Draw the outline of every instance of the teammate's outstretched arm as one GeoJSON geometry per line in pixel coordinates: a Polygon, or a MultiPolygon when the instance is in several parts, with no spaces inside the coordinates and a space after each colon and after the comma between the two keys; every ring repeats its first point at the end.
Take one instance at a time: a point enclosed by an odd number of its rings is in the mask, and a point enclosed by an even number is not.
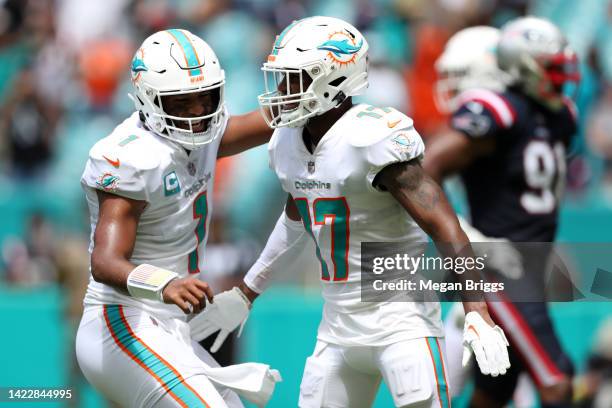
{"type": "Polygon", "coordinates": [[[179,279],[176,273],[144,264],[137,266],[129,261],[135,244],[137,228],[140,217],[147,203],[143,201],[130,199],[106,192],[97,191],[99,206],[99,216],[94,237],[94,246],[91,256],[91,269],[92,275],[95,280],[122,290],[126,290],[133,296],[159,300],[169,304],[175,304],[186,313],[198,312],[205,307],[205,297],[212,302],[213,293],[207,284],[194,277],[188,277],[179,279]]]}
{"type": "MultiPolygon", "coordinates": [[[[410,161],[392,164],[382,169],[374,180],[375,186],[387,190],[399,202],[426,233],[430,236],[444,256],[474,256],[468,238],[460,227],[458,219],[439,185],[425,173],[418,158],[410,161]]],[[[472,349],[483,374],[490,374],[494,376],[505,373],[510,366],[507,349],[508,343],[503,332],[490,318],[485,301],[463,301],[466,318],[466,326],[464,332],[464,343],[467,351],[464,355],[464,365],[470,356],[468,347],[472,349]]]]}
{"type": "Polygon", "coordinates": [[[223,157],[237,154],[254,147],[267,143],[272,135],[273,131],[268,125],[264,119],[260,111],[256,110],[243,115],[238,115],[230,117],[227,127],[220,144],[218,153],[218,157],[223,157]]]}
{"type": "Polygon", "coordinates": [[[255,263],[249,270],[245,276],[243,281],[240,285],[240,289],[244,292],[251,302],[266,289],[270,279],[274,274],[289,268],[295,265],[295,260],[303,250],[307,237],[301,217],[293,198],[289,193],[286,203],[285,208],[268,239],[266,246],[255,263]]]}
{"type": "Polygon", "coordinates": [[[268,239],[267,244],[258,259],[246,274],[243,281],[239,286],[215,296],[215,303],[207,308],[205,312],[190,321],[191,335],[197,342],[219,331],[211,350],[213,353],[217,351],[230,333],[246,322],[252,303],[265,289],[275,274],[290,268],[295,268],[295,260],[302,251],[307,238],[303,224],[293,198],[289,194],[285,208],[268,239]]]}
{"type": "MultiPolygon", "coordinates": [[[[422,165],[426,173],[441,185],[445,178],[461,171],[469,166],[476,158],[491,154],[496,146],[496,138],[490,135],[483,137],[469,136],[464,132],[454,129],[450,129],[434,137],[427,148],[427,154],[424,158],[422,165]]],[[[518,279],[524,273],[520,254],[507,239],[487,236],[469,223],[466,219],[460,218],[461,227],[472,243],[481,243],[475,247],[480,257],[486,250],[488,257],[487,265],[505,277],[511,279],[518,279]]]]}
{"type": "Polygon", "coordinates": [[[427,146],[427,155],[424,157],[422,166],[427,174],[435,180],[438,184],[442,184],[444,178],[462,170],[472,163],[472,161],[478,157],[492,152],[495,147],[495,140],[492,138],[485,138],[479,139],[469,138],[457,130],[449,129],[431,138],[431,142],[427,146]]]}

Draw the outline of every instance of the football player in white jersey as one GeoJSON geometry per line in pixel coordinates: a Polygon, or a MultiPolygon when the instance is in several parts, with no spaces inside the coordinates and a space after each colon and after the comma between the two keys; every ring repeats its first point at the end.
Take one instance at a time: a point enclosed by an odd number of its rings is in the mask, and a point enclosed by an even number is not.
{"type": "MultiPolygon", "coordinates": [[[[277,270],[291,268],[295,250],[307,239],[314,239],[321,273],[325,303],[314,352],[307,360],[300,390],[299,407],[370,407],[383,377],[391,392],[396,406],[450,407],[444,359],[444,346],[439,304],[435,302],[361,302],[361,242],[399,242],[414,257],[422,255],[428,234],[437,244],[451,244],[445,255],[456,256],[461,251],[471,252],[468,240],[439,186],[425,174],[420,163],[425,147],[411,120],[395,109],[353,104],[351,97],[362,93],[367,86],[367,42],[357,29],[342,20],[326,17],[312,17],[294,22],[279,35],[263,68],[267,90],[259,99],[270,126],[276,129],[269,145],[270,164],[289,195],[286,206],[259,259],[246,275],[243,285],[216,296],[214,304],[195,319],[197,336],[206,336],[220,329],[215,347],[247,317],[250,304],[263,290],[269,277],[277,270]]],[[[464,302],[466,314],[465,345],[473,350],[483,373],[498,376],[509,368],[506,337],[489,316],[484,302],[464,302]]]]}
{"type": "Polygon", "coordinates": [[[188,320],[205,306],[205,298],[212,299],[212,292],[206,283],[197,278],[202,267],[211,211],[215,164],[218,157],[234,154],[267,141],[272,133],[258,111],[230,119],[224,103],[224,73],[214,52],[202,39],[185,30],[171,29],[153,34],[143,42],[132,60],[131,71],[136,112],[92,147],[81,182],[89,205],[91,223],[91,278],[84,301],[85,311],[77,334],[76,349],[79,365],[89,382],[110,400],[127,407],[243,407],[234,390],[259,405],[265,405],[278,378],[276,372],[264,365],[251,363],[221,368],[205,350],[191,339],[188,320]]]}

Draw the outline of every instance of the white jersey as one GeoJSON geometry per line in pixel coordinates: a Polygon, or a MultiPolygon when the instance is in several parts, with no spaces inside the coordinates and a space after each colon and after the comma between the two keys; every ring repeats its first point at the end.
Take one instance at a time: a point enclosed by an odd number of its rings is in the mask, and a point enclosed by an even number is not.
{"type": "Polygon", "coordinates": [[[415,257],[424,252],[427,236],[406,211],[390,194],[374,188],[372,182],[380,170],[393,163],[420,159],[424,152],[424,145],[411,119],[394,109],[356,105],[329,129],[311,154],[304,144],[301,128],[281,128],[276,130],[269,144],[270,166],[276,173],[285,191],[292,195],[303,219],[305,228],[317,244],[316,256],[320,263],[325,303],[322,322],[319,328],[319,340],[342,345],[381,345],[412,338],[442,335],[439,304],[434,302],[419,303],[397,302],[373,303],[360,301],[361,242],[406,242],[405,249],[415,257]]]}
{"type": "MultiPolygon", "coordinates": [[[[181,277],[199,273],[202,267],[212,204],[213,182],[220,137],[204,147],[187,153],[183,147],[146,129],[140,120],[138,113],[134,113],[114,130],[110,135],[99,141],[92,148],[81,180],[89,206],[91,229],[90,254],[94,246],[94,236],[99,210],[96,189],[129,198],[148,202],[139,220],[134,248],[130,261],[136,265],[146,263],[177,272],[181,277]]],[[[93,305],[108,304],[118,304],[139,307],[151,313],[166,316],[184,316],[183,312],[175,305],[131,297],[128,293],[96,281],[91,276],[84,303],[93,305]]]]}

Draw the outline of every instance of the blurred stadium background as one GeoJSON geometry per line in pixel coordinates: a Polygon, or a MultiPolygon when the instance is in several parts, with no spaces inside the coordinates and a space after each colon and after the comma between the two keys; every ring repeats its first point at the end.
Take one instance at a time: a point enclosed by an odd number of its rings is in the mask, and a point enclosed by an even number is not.
{"type": "MultiPolygon", "coordinates": [[[[226,97],[231,113],[241,113],[257,108],[256,96],[264,89],[259,68],[277,33],[292,20],[309,15],[327,15],[345,18],[363,31],[371,46],[371,86],[365,99],[370,103],[396,107],[414,118],[417,128],[426,140],[445,122],[433,104],[434,62],[447,40],[457,29],[482,24],[497,26],[516,16],[530,14],[549,18],[561,27],[580,57],[583,80],[576,100],[582,116],[569,167],[568,188],[562,212],[559,240],[567,242],[612,242],[612,1],[606,0],[97,0],[0,0],[0,301],[0,386],[47,386],[72,388],[75,397],[70,403],[40,406],[109,407],[81,376],[73,352],[74,333],[80,317],[83,292],[87,282],[89,223],[79,179],[90,147],[130,113],[128,65],[134,51],[147,35],[162,28],[177,27],[190,29],[211,44],[227,73],[226,97]]],[[[215,210],[207,254],[210,266],[203,275],[220,291],[234,283],[246,270],[265,241],[285,201],[274,175],[268,168],[265,147],[219,162],[215,210]]],[[[313,349],[322,304],[315,273],[306,272],[288,277],[260,298],[243,334],[224,358],[236,361],[258,360],[281,370],[284,378],[269,406],[295,407],[304,361],[313,349]]],[[[612,308],[609,303],[552,305],[555,325],[582,378],[577,381],[578,396],[587,397],[593,388],[593,361],[612,362],[612,308]]],[[[459,212],[464,209],[460,191],[452,182],[447,188],[459,212]]],[[[392,407],[391,399],[382,390],[375,407],[392,407]]],[[[457,405],[465,404],[465,394],[457,405]]]]}

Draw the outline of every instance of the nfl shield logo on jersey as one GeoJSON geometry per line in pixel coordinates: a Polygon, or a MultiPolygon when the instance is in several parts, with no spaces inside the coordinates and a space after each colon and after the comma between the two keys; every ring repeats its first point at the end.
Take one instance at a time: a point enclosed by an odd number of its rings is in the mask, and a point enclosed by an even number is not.
{"type": "Polygon", "coordinates": [[[189,175],[194,176],[196,173],[196,167],[195,163],[192,162],[188,162],[187,168],[189,175]]]}
{"type": "Polygon", "coordinates": [[[308,164],[308,172],[311,174],[315,172],[315,162],[313,161],[309,161],[308,164]]]}

